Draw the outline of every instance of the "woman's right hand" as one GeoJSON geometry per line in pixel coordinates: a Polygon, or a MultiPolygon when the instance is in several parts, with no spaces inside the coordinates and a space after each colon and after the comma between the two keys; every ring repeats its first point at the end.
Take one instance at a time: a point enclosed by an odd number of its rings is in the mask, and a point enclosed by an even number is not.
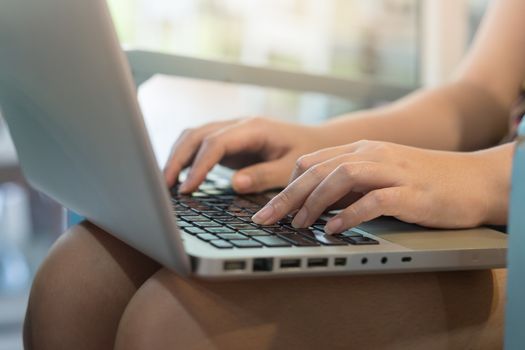
{"type": "Polygon", "coordinates": [[[169,187],[175,186],[181,171],[190,166],[187,178],[179,188],[180,193],[190,193],[196,190],[205,179],[208,173],[217,163],[238,170],[232,180],[232,186],[238,193],[252,193],[286,186],[297,159],[302,155],[333,145],[328,142],[321,127],[307,126],[279,121],[271,119],[257,117],[255,118],[230,120],[212,123],[193,129],[185,130],[175,143],[170,157],[164,171],[165,177],[169,187]]]}

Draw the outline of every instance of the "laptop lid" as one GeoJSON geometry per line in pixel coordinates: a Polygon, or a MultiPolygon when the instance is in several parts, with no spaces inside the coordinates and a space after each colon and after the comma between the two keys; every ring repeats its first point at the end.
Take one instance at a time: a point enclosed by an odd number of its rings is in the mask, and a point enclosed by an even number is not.
{"type": "Polygon", "coordinates": [[[0,0],[0,105],[14,141],[25,176],[32,185],[144,253],[182,274],[189,272],[189,259],[185,253],[171,209],[167,190],[163,185],[163,179],[152,150],[137,101],[136,93],[127,62],[120,48],[105,0],[0,0]]]}

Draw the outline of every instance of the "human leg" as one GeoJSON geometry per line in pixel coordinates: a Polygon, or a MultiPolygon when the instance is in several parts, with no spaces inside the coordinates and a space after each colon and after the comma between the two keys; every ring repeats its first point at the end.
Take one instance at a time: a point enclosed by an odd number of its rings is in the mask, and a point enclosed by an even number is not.
{"type": "Polygon", "coordinates": [[[128,302],[144,281],[159,269],[159,265],[148,258],[92,224],[86,222],[72,228],[57,241],[36,276],[32,288],[24,328],[24,341],[26,349],[112,349],[117,328],[122,314],[128,302]]]}
{"type": "Polygon", "coordinates": [[[158,272],[141,287],[129,304],[122,318],[117,337],[116,348],[129,350],[161,348],[180,349],[422,349],[496,349],[502,347],[502,321],[506,270],[407,274],[393,275],[329,277],[242,281],[208,282],[191,279],[185,280],[164,269],[158,272]]]}

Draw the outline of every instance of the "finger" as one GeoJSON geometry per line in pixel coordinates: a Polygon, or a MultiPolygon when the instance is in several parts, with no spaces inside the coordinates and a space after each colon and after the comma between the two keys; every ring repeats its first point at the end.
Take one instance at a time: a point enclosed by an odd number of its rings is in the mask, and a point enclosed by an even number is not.
{"type": "Polygon", "coordinates": [[[325,232],[329,234],[339,233],[363,223],[381,216],[399,216],[404,209],[406,202],[406,194],[404,188],[400,187],[390,187],[372,191],[368,193],[359,200],[330,219],[325,227],[325,232]]]}
{"type": "Polygon", "coordinates": [[[180,193],[189,193],[197,189],[199,185],[203,182],[209,172],[223,157],[241,152],[259,151],[263,146],[265,133],[260,130],[245,123],[240,123],[222,129],[204,138],[196,155],[187,178],[180,188],[180,193]]]}
{"type": "Polygon", "coordinates": [[[274,223],[288,214],[300,208],[308,196],[337,166],[341,162],[337,157],[328,161],[312,167],[305,173],[290,184],[282,191],[277,195],[264,207],[251,218],[256,223],[265,225],[274,223]]]}
{"type": "Polygon", "coordinates": [[[174,144],[171,151],[168,162],[166,164],[164,170],[164,176],[167,183],[168,187],[172,187],[176,183],[180,173],[191,161],[195,155],[201,143],[205,136],[228,125],[230,125],[236,122],[236,120],[230,120],[218,122],[210,123],[196,129],[188,129],[183,132],[174,144]]]}
{"type": "Polygon", "coordinates": [[[290,167],[289,165],[292,160],[291,157],[284,157],[276,160],[257,164],[239,170],[234,176],[232,180],[233,189],[240,193],[250,193],[259,192],[284,186],[290,173],[290,167]]]}
{"type": "Polygon", "coordinates": [[[354,143],[349,145],[340,146],[328,148],[305,155],[301,157],[297,160],[289,182],[292,182],[307,171],[311,167],[343,154],[351,154],[355,149],[354,143]]]}
{"type": "Polygon", "coordinates": [[[292,222],[293,226],[299,228],[308,227],[314,223],[322,214],[325,210],[351,192],[362,193],[368,192],[373,189],[388,187],[397,186],[399,179],[399,174],[397,170],[389,165],[373,162],[351,162],[341,164],[330,174],[311,192],[292,222]]]}

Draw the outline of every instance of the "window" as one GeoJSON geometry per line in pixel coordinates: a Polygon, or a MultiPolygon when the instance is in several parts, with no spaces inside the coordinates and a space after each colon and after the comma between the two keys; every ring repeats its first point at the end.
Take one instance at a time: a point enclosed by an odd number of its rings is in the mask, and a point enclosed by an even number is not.
{"type": "Polygon", "coordinates": [[[418,24],[419,0],[277,0],[179,0],[175,1],[155,0],[109,0],[121,38],[124,43],[149,49],[166,51],[182,55],[230,61],[253,65],[354,78],[374,79],[414,87],[418,82],[418,24]]]}

